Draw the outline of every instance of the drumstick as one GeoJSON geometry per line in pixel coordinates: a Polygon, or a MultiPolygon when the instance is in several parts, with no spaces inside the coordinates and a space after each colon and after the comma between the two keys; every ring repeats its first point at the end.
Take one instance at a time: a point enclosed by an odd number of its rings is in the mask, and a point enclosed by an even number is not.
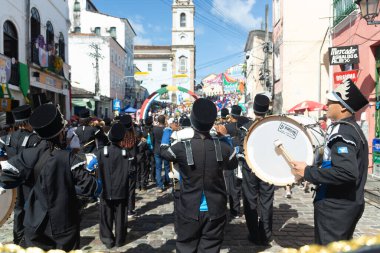
{"type": "Polygon", "coordinates": [[[285,149],[282,142],[280,141],[282,140],[276,139],[274,142],[275,147],[277,147],[283,154],[288,163],[291,163],[293,160],[286,150],[285,149]]]}

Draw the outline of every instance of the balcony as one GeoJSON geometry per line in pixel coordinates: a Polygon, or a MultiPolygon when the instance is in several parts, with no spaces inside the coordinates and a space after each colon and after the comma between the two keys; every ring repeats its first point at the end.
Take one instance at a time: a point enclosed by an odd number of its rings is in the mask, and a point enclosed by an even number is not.
{"type": "Polygon", "coordinates": [[[334,27],[344,19],[351,13],[355,10],[357,9],[357,5],[355,4],[354,0],[334,0],[333,3],[334,12],[333,25],[334,27]]]}

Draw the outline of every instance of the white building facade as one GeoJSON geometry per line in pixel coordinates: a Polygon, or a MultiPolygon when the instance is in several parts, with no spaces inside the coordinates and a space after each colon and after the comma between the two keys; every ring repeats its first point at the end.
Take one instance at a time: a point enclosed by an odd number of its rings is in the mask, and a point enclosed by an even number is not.
{"type": "Polygon", "coordinates": [[[20,1],[22,0],[5,0],[1,2],[0,15],[0,71],[11,72],[11,78],[5,78],[1,80],[2,85],[6,86],[7,94],[0,94],[4,97],[11,97],[11,103],[15,106],[30,103],[35,107],[39,105],[39,101],[44,100],[45,102],[48,100],[60,106],[61,110],[67,119],[70,117],[70,111],[69,82],[68,84],[70,66],[67,63],[67,58],[68,31],[70,26],[68,6],[66,1],[60,1],[34,0],[20,1]],[[11,65],[7,65],[10,61],[11,65]]]}
{"type": "MultiPolygon", "coordinates": [[[[110,48],[102,50],[104,52],[109,52],[109,59],[104,59],[107,63],[111,62],[111,70],[113,71],[107,79],[109,85],[110,85],[108,89],[102,88],[101,95],[114,99],[124,100],[124,104],[130,101],[126,99],[128,95],[127,92],[134,86],[133,49],[133,41],[136,34],[128,20],[124,18],[115,17],[99,12],[93,3],[89,0],[69,0],[71,27],[70,31],[74,34],[92,34],[104,38],[113,38],[114,42],[105,43],[110,47],[115,42],[119,45],[114,45],[112,49],[110,48]],[[122,66],[123,70],[122,76],[120,76],[119,66],[122,66]],[[123,92],[118,91],[123,88],[123,92]],[[106,92],[108,90],[111,92],[106,92]]],[[[81,70],[75,70],[76,74],[81,70]]]]}
{"type": "Polygon", "coordinates": [[[81,107],[87,107],[95,113],[95,102],[99,103],[96,114],[100,117],[112,117],[112,103],[113,99],[123,100],[125,91],[124,87],[125,51],[111,36],[107,37],[99,36],[95,34],[71,33],[69,37],[69,55],[70,59],[76,59],[72,63],[71,80],[74,87],[83,89],[92,93],[93,97],[88,97],[84,100],[78,99],[84,94],[73,94],[73,107],[72,109],[74,114],[78,113],[81,107]],[[100,101],[93,100],[96,94],[95,86],[97,75],[95,54],[98,54],[98,64],[99,86],[100,101]],[[88,102],[92,105],[89,106],[88,102]]]}

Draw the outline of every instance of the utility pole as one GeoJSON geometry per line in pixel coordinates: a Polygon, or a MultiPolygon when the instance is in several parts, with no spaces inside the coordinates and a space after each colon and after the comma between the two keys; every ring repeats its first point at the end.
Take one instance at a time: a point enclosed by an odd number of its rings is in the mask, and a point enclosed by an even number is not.
{"type": "Polygon", "coordinates": [[[263,69],[264,79],[264,89],[269,92],[271,93],[272,87],[272,83],[270,79],[270,74],[271,70],[269,68],[269,59],[270,55],[272,52],[272,46],[271,42],[269,38],[268,21],[268,14],[269,8],[268,4],[266,4],[265,15],[265,44],[263,49],[265,53],[265,56],[263,65],[264,71],[263,69]]]}
{"type": "Polygon", "coordinates": [[[95,77],[95,98],[94,96],[95,104],[95,108],[94,113],[97,117],[98,115],[98,104],[100,100],[100,91],[99,82],[100,84],[99,77],[99,59],[103,59],[104,57],[100,54],[101,49],[98,44],[93,43],[91,44],[90,45],[90,49],[91,48],[96,52],[92,52],[88,55],[91,57],[94,59],[95,59],[95,64],[93,64],[94,67],[96,72],[95,77]]]}

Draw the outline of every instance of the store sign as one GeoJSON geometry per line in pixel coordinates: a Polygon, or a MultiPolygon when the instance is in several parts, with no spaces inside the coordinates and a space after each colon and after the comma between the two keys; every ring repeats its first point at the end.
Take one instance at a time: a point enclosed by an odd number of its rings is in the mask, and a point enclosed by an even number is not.
{"type": "Polygon", "coordinates": [[[40,78],[39,82],[48,86],[54,87],[60,89],[64,88],[63,87],[63,81],[50,75],[46,74],[42,72],[40,72],[40,78]]]}
{"type": "Polygon", "coordinates": [[[352,46],[338,47],[330,47],[329,50],[329,55],[330,65],[354,64],[360,63],[359,62],[359,52],[357,44],[352,46]]]}
{"type": "Polygon", "coordinates": [[[121,107],[121,101],[117,99],[113,100],[113,110],[116,111],[120,111],[121,107]]]}
{"type": "Polygon", "coordinates": [[[355,83],[356,83],[358,78],[358,74],[359,70],[349,70],[351,71],[347,71],[334,73],[334,85],[336,85],[336,86],[342,83],[345,79],[349,78],[355,83]]]}

